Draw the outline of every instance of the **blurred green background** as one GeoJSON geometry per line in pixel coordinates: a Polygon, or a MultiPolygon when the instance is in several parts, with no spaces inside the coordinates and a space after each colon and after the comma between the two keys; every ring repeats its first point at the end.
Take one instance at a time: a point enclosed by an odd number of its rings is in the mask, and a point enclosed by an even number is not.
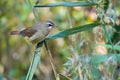
{"type": "MultiPolygon", "coordinates": [[[[35,47],[26,39],[20,36],[11,36],[10,33],[13,30],[20,30],[24,28],[29,27],[34,24],[38,21],[43,21],[48,20],[50,19],[54,21],[58,27],[54,28],[50,34],[51,35],[55,34],[63,30],[69,29],[74,27],[91,23],[94,23],[95,21],[99,22],[100,20],[101,19],[97,17],[101,15],[100,14],[99,12],[106,11],[104,21],[109,24],[109,22],[113,20],[115,22],[113,22],[116,26],[107,25],[106,24],[108,33],[111,37],[111,40],[113,44],[114,45],[118,43],[120,39],[119,30],[120,32],[120,4],[119,0],[114,0],[112,4],[112,1],[107,4],[104,4],[105,1],[110,1],[108,0],[102,0],[101,4],[103,4],[98,8],[94,6],[76,7],[48,7],[34,8],[34,11],[32,7],[35,4],[36,0],[31,0],[29,4],[29,0],[1,0],[0,3],[0,80],[25,80],[26,75],[31,61],[34,53],[34,49],[35,47]],[[108,5],[112,5],[112,7],[109,7],[105,10],[102,5],[108,5]],[[116,20],[112,17],[110,16],[116,15],[116,20]],[[116,12],[113,8],[113,4],[116,8],[116,12]],[[113,31],[110,31],[112,27],[113,31]],[[110,11],[107,10],[110,9],[110,11]]],[[[63,64],[68,63],[69,65],[69,61],[71,61],[69,67],[73,64],[74,64],[77,59],[79,59],[78,56],[89,55],[97,55],[110,53],[114,53],[114,51],[110,51],[104,46],[91,46],[94,44],[107,44],[107,42],[105,39],[104,33],[104,29],[99,26],[91,30],[84,31],[80,33],[75,34],[68,37],[51,40],[48,41],[48,46],[52,54],[53,58],[56,69],[56,71],[60,73],[64,73],[68,76],[73,78],[75,75],[71,75],[77,70],[73,70],[73,72],[69,71],[73,69],[67,67],[68,70],[65,71],[65,68],[63,64]]],[[[33,80],[54,80],[54,75],[49,60],[49,56],[46,51],[44,45],[42,49],[41,61],[35,73],[34,78],[33,80]]],[[[40,0],[39,4],[55,3],[61,1],[59,0],[40,0]]],[[[96,0],[86,0],[87,2],[91,2],[96,0]]],[[[119,53],[119,50],[115,50],[115,53],[119,53]]],[[[101,73],[105,74],[104,70],[101,70],[101,73]]],[[[92,75],[91,80],[95,79],[92,75]]],[[[75,77],[74,80],[79,80],[79,79],[75,77]]],[[[61,78],[61,80],[67,80],[62,78],[61,78]]],[[[79,0],[73,0],[75,1],[81,1],[79,0]]],[[[87,60],[89,60],[89,57],[87,57],[87,60]]],[[[95,70],[95,74],[98,73],[95,70]]],[[[81,65],[84,66],[84,64],[81,65]]]]}

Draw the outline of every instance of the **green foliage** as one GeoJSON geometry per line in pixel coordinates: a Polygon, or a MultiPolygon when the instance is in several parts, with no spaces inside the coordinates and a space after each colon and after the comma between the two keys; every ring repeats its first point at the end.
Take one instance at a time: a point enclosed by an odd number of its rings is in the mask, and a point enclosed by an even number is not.
{"type": "Polygon", "coordinates": [[[116,45],[115,46],[107,44],[96,44],[93,46],[103,46],[109,49],[117,51],[120,51],[120,46],[116,45]]]}
{"type": "Polygon", "coordinates": [[[40,61],[41,52],[41,48],[43,44],[43,42],[42,42],[38,44],[35,51],[31,64],[29,70],[27,74],[26,80],[32,80],[33,74],[34,76],[35,70],[36,70],[38,65],[40,61]]]}
{"type": "Polygon", "coordinates": [[[91,3],[84,1],[80,1],[82,2],[61,2],[48,4],[42,4],[38,5],[38,4],[33,7],[51,7],[64,6],[74,7],[77,6],[87,6],[98,5],[95,3],[91,3]]]}
{"type": "MultiPolygon", "coordinates": [[[[26,80],[30,80],[34,79],[39,80],[50,79],[54,80],[53,78],[54,76],[56,80],[67,80],[65,79],[72,80],[115,80],[119,79],[119,65],[120,61],[119,57],[120,57],[119,53],[120,51],[119,40],[120,24],[116,24],[117,19],[119,23],[118,15],[119,17],[119,4],[117,7],[117,2],[120,3],[120,1],[115,0],[114,2],[111,0],[91,0],[71,2],[69,1],[50,3],[44,4],[42,3],[47,2],[50,0],[43,1],[37,0],[35,0],[39,2],[32,1],[35,2],[31,4],[32,0],[21,1],[21,0],[16,1],[12,0],[11,1],[5,0],[0,2],[0,11],[1,9],[0,16],[0,45],[0,56],[0,80],[4,79],[7,77],[4,75],[9,75],[8,80],[17,79],[24,80],[26,76],[26,80]],[[52,43],[48,45],[50,49],[53,56],[53,58],[49,53],[49,57],[53,59],[54,60],[49,61],[48,55],[44,54],[47,51],[43,50],[41,54],[42,43],[38,45],[35,51],[30,67],[29,66],[29,61],[31,58],[29,53],[33,53],[30,43],[26,45],[24,40],[20,37],[21,38],[15,37],[10,37],[9,34],[10,30],[14,30],[15,26],[19,26],[20,30],[23,25],[27,26],[33,24],[35,19],[33,18],[36,18],[36,20],[44,20],[50,17],[55,20],[56,23],[58,23],[57,28],[58,28],[55,32],[53,31],[54,35],[48,36],[45,40],[52,43]],[[98,42],[95,42],[96,35],[99,35],[100,31],[95,31],[98,33],[93,34],[92,30],[99,26],[99,27],[103,29],[103,35],[97,36],[98,38],[98,42]],[[42,59],[43,64],[38,66],[41,70],[37,71],[33,79],[33,76],[37,68],[38,63],[42,60],[39,59],[42,59]],[[102,52],[106,53],[104,55],[100,54],[98,55],[97,51],[101,51],[99,50],[100,48],[102,52]],[[95,12],[97,16],[97,19],[93,19],[95,12]],[[62,67],[63,63],[63,61],[67,58],[67,59],[62,67]],[[62,55],[63,57],[59,54],[62,50],[62,55]],[[28,69],[27,68],[29,67],[29,69],[27,76],[26,75],[28,69]],[[66,26],[67,22],[68,21],[69,26],[66,26]],[[61,6],[64,7],[62,11],[61,6]],[[66,18],[64,14],[68,15],[67,16],[66,18]],[[55,10],[56,7],[61,7],[56,9],[55,10]],[[108,51],[104,52],[104,49],[108,51]],[[52,72],[50,66],[52,66],[52,72]],[[57,15],[53,14],[55,12],[57,15]],[[116,5],[114,4],[112,3],[116,3],[116,5]],[[57,14],[58,11],[59,14],[57,14]],[[60,38],[62,39],[57,39],[60,38]]],[[[47,48],[48,53],[51,52],[47,48]]]]}
{"type": "Polygon", "coordinates": [[[94,24],[89,24],[82,26],[75,27],[71,29],[65,30],[62,31],[52,36],[50,36],[47,38],[45,38],[49,40],[52,39],[61,38],[66,37],[70,35],[75,34],[79,32],[80,32],[91,29],[99,25],[99,22],[98,24],[96,23],[92,23],[94,24]]]}

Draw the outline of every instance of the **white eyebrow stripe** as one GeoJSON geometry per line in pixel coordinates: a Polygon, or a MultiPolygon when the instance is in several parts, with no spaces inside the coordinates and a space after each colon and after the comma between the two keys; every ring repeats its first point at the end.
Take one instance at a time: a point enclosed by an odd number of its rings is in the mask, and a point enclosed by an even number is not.
{"type": "Polygon", "coordinates": [[[47,24],[51,24],[53,26],[55,24],[51,23],[47,23],[47,24]]]}

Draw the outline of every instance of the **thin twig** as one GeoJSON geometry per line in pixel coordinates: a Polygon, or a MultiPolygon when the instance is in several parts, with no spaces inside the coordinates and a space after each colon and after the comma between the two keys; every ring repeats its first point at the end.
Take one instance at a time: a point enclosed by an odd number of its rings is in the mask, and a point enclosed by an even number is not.
{"type": "Polygon", "coordinates": [[[67,76],[63,74],[59,73],[59,75],[63,76],[69,80],[73,80],[67,76]]]}
{"type": "Polygon", "coordinates": [[[79,62],[78,68],[78,72],[80,80],[83,80],[83,77],[82,70],[79,62]]]}
{"type": "Polygon", "coordinates": [[[45,47],[50,57],[49,56],[50,63],[54,73],[56,80],[60,80],[59,75],[59,73],[58,75],[55,69],[55,65],[53,63],[53,59],[50,51],[47,45],[47,42],[44,40],[45,47]]]}

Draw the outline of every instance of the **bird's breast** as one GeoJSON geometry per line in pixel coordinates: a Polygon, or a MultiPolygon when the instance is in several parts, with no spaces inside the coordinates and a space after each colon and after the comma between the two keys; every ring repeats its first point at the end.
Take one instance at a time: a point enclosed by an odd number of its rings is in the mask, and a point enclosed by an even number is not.
{"type": "Polygon", "coordinates": [[[48,31],[44,30],[38,30],[34,35],[30,37],[31,42],[34,43],[38,43],[44,40],[49,33],[48,31]]]}

